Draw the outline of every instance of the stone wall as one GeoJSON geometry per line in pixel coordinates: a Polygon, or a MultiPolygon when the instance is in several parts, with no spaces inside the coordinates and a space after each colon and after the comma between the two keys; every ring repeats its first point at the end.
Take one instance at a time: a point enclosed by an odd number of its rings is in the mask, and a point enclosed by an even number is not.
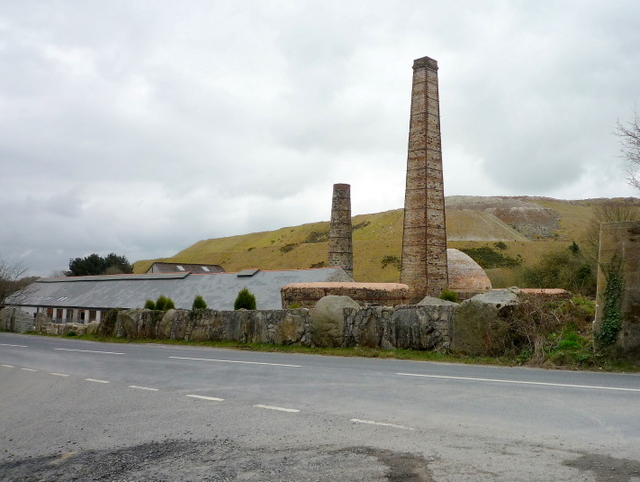
{"type": "Polygon", "coordinates": [[[282,306],[287,307],[294,305],[298,307],[312,309],[320,299],[328,295],[347,296],[357,302],[362,306],[368,305],[395,306],[407,304],[409,297],[409,286],[397,283],[349,283],[325,282],[323,283],[294,283],[284,286],[281,291],[282,306]]]}
{"type": "Polygon", "coordinates": [[[12,307],[7,307],[0,310],[0,330],[4,330],[19,333],[25,333],[35,330],[35,320],[32,316],[18,308],[12,307]]]}
{"type": "Polygon", "coordinates": [[[452,329],[456,306],[436,305],[438,306],[402,306],[397,308],[385,307],[371,307],[359,309],[345,309],[345,322],[343,346],[350,346],[379,347],[385,349],[448,350],[451,345],[452,329]]]}
{"type": "MultiPolygon", "coordinates": [[[[98,323],[94,322],[88,325],[44,322],[39,324],[39,331],[48,334],[64,335],[72,331],[79,335],[86,333],[98,333],[102,335],[129,338],[168,339],[203,341],[234,341],[242,343],[293,344],[312,346],[309,309],[261,311],[224,311],[204,310],[200,313],[183,310],[170,310],[165,313],[139,309],[118,311],[115,322],[109,323],[108,318],[98,323]]],[[[342,340],[337,346],[354,346],[377,347],[385,349],[401,348],[425,350],[447,350],[451,345],[451,336],[455,306],[402,306],[397,308],[377,306],[373,307],[344,309],[344,326],[342,340]]]]}

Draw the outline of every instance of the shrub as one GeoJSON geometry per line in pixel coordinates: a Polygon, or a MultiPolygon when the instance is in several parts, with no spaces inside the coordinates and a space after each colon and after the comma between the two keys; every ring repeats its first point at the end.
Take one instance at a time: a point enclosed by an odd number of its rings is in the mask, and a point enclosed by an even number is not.
{"type": "Polygon", "coordinates": [[[156,305],[154,301],[150,299],[147,299],[144,306],[144,309],[154,310],[156,309],[156,305]]]}
{"type": "Polygon", "coordinates": [[[245,288],[239,292],[237,297],[234,303],[234,310],[244,309],[251,310],[256,310],[257,306],[255,296],[246,288],[245,288]]]}
{"type": "Polygon", "coordinates": [[[328,241],[329,237],[328,235],[328,231],[312,231],[305,240],[304,243],[317,243],[324,242],[328,241]]]}
{"type": "Polygon", "coordinates": [[[298,243],[289,243],[279,248],[282,253],[287,253],[291,251],[297,247],[298,245],[298,243]]]}
{"type": "Polygon", "coordinates": [[[173,301],[169,298],[163,295],[160,295],[156,301],[155,304],[155,310],[160,311],[167,311],[170,309],[175,309],[175,305],[173,301]]]}
{"type": "Polygon", "coordinates": [[[192,311],[199,310],[203,310],[207,309],[207,304],[203,297],[200,295],[196,295],[194,299],[192,307],[192,311]]]}
{"type": "Polygon", "coordinates": [[[394,266],[398,269],[401,269],[401,261],[399,257],[395,255],[385,255],[381,261],[381,264],[383,269],[388,265],[390,264],[394,266]]]}
{"type": "Polygon", "coordinates": [[[509,256],[498,252],[488,246],[484,246],[477,248],[462,248],[460,250],[469,256],[483,268],[515,267],[520,265],[522,261],[519,257],[515,258],[509,256]]]}
{"type": "Polygon", "coordinates": [[[581,253],[578,247],[571,246],[567,249],[563,249],[549,253],[536,265],[522,269],[522,281],[518,286],[540,288],[562,288],[569,291],[585,295],[595,295],[596,289],[596,270],[581,253]]]}
{"type": "Polygon", "coordinates": [[[453,302],[458,303],[458,295],[456,291],[445,288],[441,292],[439,297],[440,299],[453,302]]]}

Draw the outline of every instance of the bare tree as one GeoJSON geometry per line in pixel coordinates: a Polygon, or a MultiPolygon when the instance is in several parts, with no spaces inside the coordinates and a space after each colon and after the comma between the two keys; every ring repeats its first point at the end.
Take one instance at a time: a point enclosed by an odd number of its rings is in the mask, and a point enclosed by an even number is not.
{"type": "Polygon", "coordinates": [[[618,121],[614,134],[621,138],[621,150],[622,158],[628,161],[627,173],[629,174],[628,181],[630,185],[640,190],[640,119],[637,110],[634,109],[632,120],[625,124],[618,121]]]}
{"type": "Polygon", "coordinates": [[[588,224],[585,232],[583,253],[589,260],[592,264],[597,264],[598,260],[600,236],[600,227],[602,223],[614,222],[635,221],[640,220],[640,209],[639,205],[629,204],[621,199],[616,201],[608,201],[594,208],[593,215],[588,224]]]}
{"type": "Polygon", "coordinates": [[[2,304],[6,297],[17,291],[24,288],[34,280],[34,278],[25,278],[24,276],[28,268],[22,263],[12,264],[0,258],[0,304],[2,304]]]}

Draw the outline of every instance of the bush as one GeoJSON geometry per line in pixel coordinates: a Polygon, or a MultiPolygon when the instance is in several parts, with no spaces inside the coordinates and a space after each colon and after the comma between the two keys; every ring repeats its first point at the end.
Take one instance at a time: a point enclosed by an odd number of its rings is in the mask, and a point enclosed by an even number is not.
{"type": "Polygon", "coordinates": [[[522,271],[522,281],[518,286],[538,288],[562,288],[572,292],[595,297],[596,289],[596,269],[581,253],[578,247],[572,245],[567,249],[563,249],[549,253],[537,264],[531,267],[525,267],[522,271]]]}
{"type": "Polygon", "coordinates": [[[240,291],[234,303],[234,310],[244,309],[251,310],[256,310],[257,306],[255,297],[246,287],[240,291]]]}
{"type": "Polygon", "coordinates": [[[385,255],[381,261],[382,268],[385,269],[387,265],[391,265],[396,267],[399,271],[401,268],[401,261],[399,257],[395,255],[385,255]]]}
{"type": "MultiPolygon", "coordinates": [[[[516,267],[520,265],[522,261],[519,257],[515,258],[509,256],[498,252],[488,246],[484,246],[477,248],[461,248],[460,250],[469,256],[483,268],[516,267]]],[[[502,249],[502,247],[495,246],[499,249],[502,249]]]]}
{"type": "Polygon", "coordinates": [[[156,309],[156,305],[154,301],[150,299],[147,299],[144,306],[144,309],[154,310],[156,309]]]}
{"type": "Polygon", "coordinates": [[[458,294],[456,291],[444,288],[441,292],[439,297],[440,299],[453,302],[458,303],[458,294]]]}
{"type": "Polygon", "coordinates": [[[164,295],[160,295],[156,301],[155,304],[155,310],[160,311],[167,311],[170,309],[175,309],[175,305],[171,298],[165,297],[164,295]]]}
{"type": "Polygon", "coordinates": [[[204,310],[207,309],[207,304],[203,297],[201,295],[197,295],[194,299],[192,307],[192,311],[200,310],[204,310]]]}

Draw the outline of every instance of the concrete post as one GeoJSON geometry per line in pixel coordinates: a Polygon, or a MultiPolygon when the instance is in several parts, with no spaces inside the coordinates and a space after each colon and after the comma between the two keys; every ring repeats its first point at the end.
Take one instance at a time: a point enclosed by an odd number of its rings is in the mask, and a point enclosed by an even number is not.
{"type": "Polygon", "coordinates": [[[418,301],[427,295],[437,297],[448,284],[446,233],[439,106],[437,62],[429,57],[424,57],[414,61],[407,169],[402,248],[401,282],[410,286],[412,301],[418,301]]]}
{"type": "Polygon", "coordinates": [[[329,236],[329,244],[328,263],[329,267],[338,266],[342,267],[349,276],[353,277],[353,260],[352,237],[350,186],[349,184],[334,184],[333,192],[331,218],[329,236]]]}
{"type": "Polygon", "coordinates": [[[596,318],[594,322],[595,341],[599,347],[604,348],[604,344],[599,341],[598,333],[611,337],[616,334],[613,344],[614,350],[620,354],[640,359],[640,221],[627,221],[601,224],[599,251],[596,318]]]}

